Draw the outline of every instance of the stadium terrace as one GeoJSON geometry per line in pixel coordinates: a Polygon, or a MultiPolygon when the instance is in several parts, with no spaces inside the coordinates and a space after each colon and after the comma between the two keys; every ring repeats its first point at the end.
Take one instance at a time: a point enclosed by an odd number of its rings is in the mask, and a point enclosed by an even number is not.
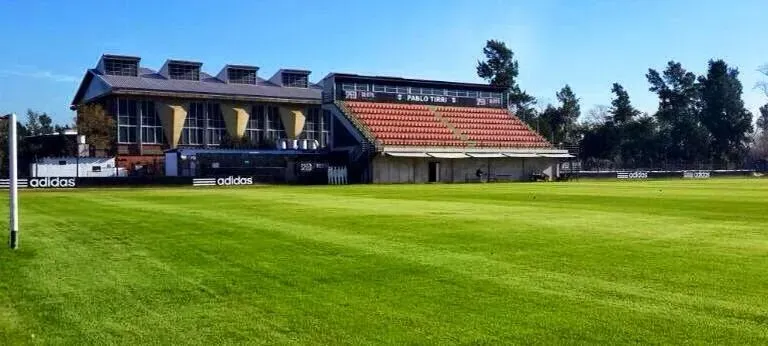
{"type": "Polygon", "coordinates": [[[103,54],[95,68],[87,70],[71,104],[79,119],[101,112],[115,122],[113,141],[100,147],[89,142],[91,156],[114,156],[117,171],[135,172],[154,164],[156,175],[197,177],[249,176],[258,181],[300,182],[302,175],[327,174],[329,167],[344,167],[345,180],[355,183],[462,182],[483,179],[526,180],[533,176],[555,179],[560,175],[558,162],[570,157],[567,151],[557,149],[510,112],[503,90],[490,85],[337,73],[331,73],[315,84],[309,81],[311,70],[281,69],[267,79],[259,75],[259,66],[227,65],[214,75],[202,71],[202,62],[168,59],[158,71],[143,67],[139,57],[103,54]]]}

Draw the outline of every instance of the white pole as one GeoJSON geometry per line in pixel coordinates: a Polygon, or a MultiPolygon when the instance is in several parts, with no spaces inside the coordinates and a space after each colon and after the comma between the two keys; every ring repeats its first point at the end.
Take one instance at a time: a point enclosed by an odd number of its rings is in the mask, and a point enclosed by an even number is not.
{"type": "Polygon", "coordinates": [[[10,228],[10,239],[9,244],[11,249],[18,249],[18,203],[17,194],[18,190],[17,185],[17,142],[16,115],[15,113],[11,113],[8,119],[9,129],[9,168],[10,172],[9,181],[10,186],[9,190],[10,198],[10,220],[9,224],[10,228]]]}

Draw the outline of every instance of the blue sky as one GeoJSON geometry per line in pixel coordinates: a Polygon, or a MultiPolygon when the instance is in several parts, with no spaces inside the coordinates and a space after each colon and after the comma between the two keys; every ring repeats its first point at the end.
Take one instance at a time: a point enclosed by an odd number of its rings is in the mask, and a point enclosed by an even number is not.
{"type": "Polygon", "coordinates": [[[85,70],[94,66],[102,53],[141,55],[143,67],[159,68],[167,57],[201,61],[205,71],[215,74],[226,63],[260,65],[264,77],[283,67],[312,69],[314,82],[330,72],[348,72],[470,82],[478,82],[474,67],[487,38],[503,39],[513,50],[520,64],[519,84],[544,103],[553,101],[555,92],[568,82],[581,99],[584,112],[597,104],[609,104],[611,83],[620,82],[627,88],[635,104],[644,111],[653,112],[657,104],[644,76],[649,67],[660,69],[672,58],[698,74],[704,73],[709,58],[721,58],[740,69],[748,108],[755,113],[768,99],[752,87],[763,78],[756,68],[768,62],[767,26],[768,0],[739,0],[735,1],[691,0],[493,1],[308,1],[288,0],[272,1],[0,1],[0,112],[24,113],[27,108],[48,112],[58,122],[69,122],[74,114],[67,108],[85,70]]]}

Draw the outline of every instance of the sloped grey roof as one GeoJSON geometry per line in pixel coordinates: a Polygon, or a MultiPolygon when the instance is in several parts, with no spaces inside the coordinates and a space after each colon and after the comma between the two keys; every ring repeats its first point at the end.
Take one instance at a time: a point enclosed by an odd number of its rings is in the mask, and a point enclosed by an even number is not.
{"type": "MultiPolygon", "coordinates": [[[[259,97],[292,100],[317,101],[321,100],[322,89],[315,85],[305,88],[280,87],[261,78],[256,85],[227,83],[204,72],[200,72],[201,81],[178,80],[168,79],[151,69],[139,67],[139,76],[122,76],[101,74],[96,70],[89,70],[90,77],[101,79],[108,85],[112,93],[119,93],[123,91],[137,91],[150,92],[208,94],[220,96],[247,97],[259,97]]],[[[72,106],[90,101],[76,96],[72,106]]],[[[86,88],[91,81],[86,75],[80,88],[86,88]]],[[[79,91],[77,95],[82,96],[79,91]]]]}

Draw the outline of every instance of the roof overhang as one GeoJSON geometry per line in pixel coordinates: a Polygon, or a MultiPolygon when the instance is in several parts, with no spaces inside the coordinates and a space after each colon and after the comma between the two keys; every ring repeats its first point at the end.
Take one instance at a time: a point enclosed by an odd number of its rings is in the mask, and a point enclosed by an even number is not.
{"type": "Polygon", "coordinates": [[[467,148],[415,147],[385,147],[382,153],[388,156],[397,157],[424,158],[458,159],[471,158],[570,158],[574,157],[565,150],[553,149],[514,149],[512,150],[480,148],[467,148]]]}
{"type": "Polygon", "coordinates": [[[548,158],[572,158],[576,157],[572,155],[567,153],[542,153],[544,154],[540,154],[540,156],[548,158]]]}
{"type": "Polygon", "coordinates": [[[534,153],[517,153],[511,152],[513,153],[504,153],[502,154],[506,157],[513,158],[533,158],[544,157],[540,154],[534,153]]]}
{"type": "Polygon", "coordinates": [[[426,153],[431,157],[435,158],[452,159],[457,159],[466,158],[470,157],[467,154],[463,153],[449,153],[445,152],[443,153],[426,153]]]}
{"type": "Polygon", "coordinates": [[[443,153],[522,153],[545,154],[568,154],[567,150],[548,148],[516,148],[512,147],[504,148],[497,147],[493,148],[463,147],[450,147],[446,146],[442,147],[414,146],[393,146],[387,145],[382,148],[381,152],[420,152],[443,153]]]}
{"type": "Polygon", "coordinates": [[[507,157],[502,153],[467,153],[467,155],[473,158],[502,158],[507,157]]]}
{"type": "Polygon", "coordinates": [[[396,157],[420,158],[426,158],[430,157],[427,153],[417,152],[387,152],[386,155],[396,157]]]}

